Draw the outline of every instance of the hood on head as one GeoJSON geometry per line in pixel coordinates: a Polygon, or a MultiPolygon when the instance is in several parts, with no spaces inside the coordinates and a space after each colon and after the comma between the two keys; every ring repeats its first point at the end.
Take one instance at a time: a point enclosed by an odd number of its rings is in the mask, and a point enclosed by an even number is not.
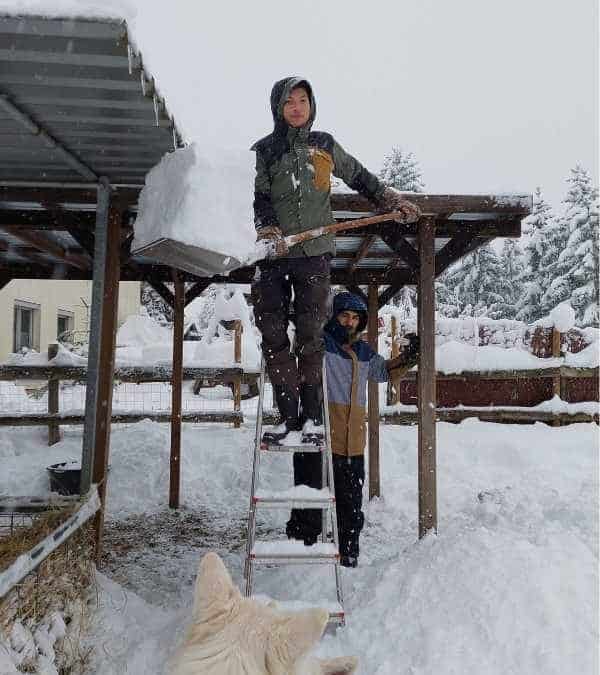
{"type": "Polygon", "coordinates": [[[270,99],[272,114],[276,129],[282,125],[287,126],[283,118],[283,106],[293,88],[301,85],[307,90],[310,101],[310,113],[309,120],[306,126],[310,129],[316,116],[316,101],[313,92],[312,86],[306,78],[295,76],[282,79],[276,82],[273,86],[270,99]]]}
{"type": "Polygon", "coordinates": [[[347,292],[335,294],[333,302],[333,314],[332,319],[335,319],[340,312],[345,311],[353,311],[359,313],[360,319],[357,329],[357,333],[360,333],[364,331],[367,325],[368,317],[368,310],[367,306],[360,296],[347,292]]]}

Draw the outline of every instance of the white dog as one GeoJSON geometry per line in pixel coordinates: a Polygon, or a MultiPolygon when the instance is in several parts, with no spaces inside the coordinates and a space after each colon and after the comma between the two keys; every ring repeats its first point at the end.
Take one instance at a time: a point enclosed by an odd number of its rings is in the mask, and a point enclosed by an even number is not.
{"type": "Polygon", "coordinates": [[[215,553],[208,553],[201,562],[196,582],[192,624],[181,647],[176,655],[172,675],[348,675],[354,672],[358,662],[355,657],[344,657],[325,660],[309,657],[308,653],[321,637],[328,620],[328,611],[321,609],[312,609],[295,613],[284,613],[254,600],[242,597],[220,558],[215,553]]]}

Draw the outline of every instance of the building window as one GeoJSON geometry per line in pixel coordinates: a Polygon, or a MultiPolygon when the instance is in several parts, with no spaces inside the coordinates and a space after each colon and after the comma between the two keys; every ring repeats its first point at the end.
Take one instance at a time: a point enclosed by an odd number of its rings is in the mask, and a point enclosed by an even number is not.
{"type": "Polygon", "coordinates": [[[18,352],[24,349],[34,349],[39,351],[40,347],[39,341],[40,339],[39,329],[40,323],[40,309],[39,305],[22,301],[16,301],[14,307],[14,332],[13,351],[18,352]]]}
{"type": "Polygon", "coordinates": [[[62,310],[58,312],[57,319],[57,341],[69,341],[69,337],[68,333],[72,332],[74,328],[74,317],[72,312],[62,310]]]}

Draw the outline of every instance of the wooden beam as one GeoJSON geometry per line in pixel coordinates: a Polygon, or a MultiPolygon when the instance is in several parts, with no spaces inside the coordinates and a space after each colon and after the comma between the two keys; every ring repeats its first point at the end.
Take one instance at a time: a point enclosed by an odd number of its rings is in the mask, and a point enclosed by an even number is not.
{"type": "Polygon", "coordinates": [[[418,471],[419,537],[421,538],[431,531],[437,531],[436,449],[436,422],[435,418],[436,400],[435,341],[435,227],[433,219],[425,218],[420,222],[419,237],[419,254],[420,268],[418,282],[418,332],[420,340],[420,353],[417,384],[419,423],[418,432],[418,471]]]}
{"type": "Polygon", "coordinates": [[[491,239],[478,236],[477,233],[469,232],[465,232],[459,234],[454,237],[436,254],[435,261],[435,272],[437,277],[444,272],[448,267],[464,256],[474,251],[481,246],[486,244],[491,239]]]}
{"type": "MultiPolygon", "coordinates": [[[[38,426],[46,426],[52,423],[69,426],[84,424],[85,418],[84,413],[73,413],[48,414],[46,413],[20,414],[13,415],[0,413],[0,426],[17,426],[21,427],[38,426]]],[[[212,423],[227,424],[244,422],[243,412],[221,410],[199,411],[182,413],[181,418],[182,422],[194,424],[212,423]]],[[[133,424],[147,419],[159,423],[170,424],[172,417],[171,410],[166,411],[114,413],[111,417],[111,424],[133,424]]]]}
{"type": "MultiPolygon", "coordinates": [[[[58,188],[40,186],[38,187],[0,186],[0,202],[12,202],[37,203],[59,211],[66,204],[88,204],[95,208],[97,201],[97,183],[91,183],[89,188],[58,188]]],[[[136,206],[142,186],[138,188],[112,188],[112,200],[114,204],[118,204],[123,211],[130,207],[136,206]]]]}
{"type": "Polygon", "coordinates": [[[87,270],[92,266],[88,257],[80,254],[72,253],[66,250],[59,244],[48,236],[42,233],[28,230],[19,230],[11,232],[11,236],[17,238],[23,242],[32,246],[36,249],[57,258],[68,265],[76,267],[83,270],[87,270]]]}
{"type": "Polygon", "coordinates": [[[16,209],[0,209],[0,226],[10,232],[22,230],[66,230],[72,227],[94,229],[95,213],[87,211],[70,211],[59,209],[46,210],[22,208],[16,209]]]}
{"type": "Polygon", "coordinates": [[[352,261],[348,268],[348,273],[353,273],[361,260],[366,256],[368,252],[370,247],[375,239],[375,235],[366,235],[363,239],[359,249],[357,253],[353,257],[352,261]]]}
{"type": "Polygon", "coordinates": [[[90,332],[90,346],[88,356],[88,377],[86,391],[86,415],[83,438],[81,482],[81,494],[87,493],[92,483],[97,483],[102,507],[95,519],[96,561],[101,560],[106,492],[106,482],[109,454],[115,349],[118,307],[119,273],[120,212],[110,205],[111,196],[110,185],[106,179],[102,179],[98,188],[98,203],[97,210],[94,264],[94,278],[92,288],[92,306],[90,332]]]}
{"type": "Polygon", "coordinates": [[[185,307],[196,298],[203,293],[210,284],[210,280],[203,280],[198,282],[197,282],[190,288],[186,291],[185,296],[185,307]]]}
{"type": "MultiPolygon", "coordinates": [[[[533,196],[528,194],[522,195],[434,195],[419,193],[407,193],[405,198],[418,205],[424,216],[430,215],[464,213],[485,213],[528,216],[532,209],[533,196]]],[[[364,214],[374,212],[374,206],[368,199],[357,194],[341,194],[333,193],[331,197],[332,211],[352,211],[364,214]]]]}
{"type": "MultiPolygon", "coordinates": [[[[472,408],[464,408],[458,409],[444,408],[436,410],[436,417],[437,421],[452,423],[459,423],[468,418],[476,418],[484,422],[516,424],[530,424],[541,422],[552,425],[561,424],[559,425],[578,423],[599,423],[600,416],[597,412],[592,414],[583,412],[571,413],[555,413],[548,411],[530,410],[512,410],[499,407],[478,409],[472,408]]],[[[415,425],[418,421],[418,413],[409,411],[387,413],[381,414],[380,423],[387,425],[415,425]]]]}
{"type": "MultiPolygon", "coordinates": [[[[379,444],[379,387],[377,382],[369,381],[368,386],[368,441],[369,463],[369,499],[381,496],[379,444]]],[[[372,349],[377,353],[378,347],[378,285],[370,284],[368,290],[368,341],[372,349]]]]}
{"type": "Polygon", "coordinates": [[[93,230],[89,230],[73,227],[69,227],[65,229],[87,253],[93,260],[94,252],[94,247],[95,243],[93,230]]]}
{"type": "Polygon", "coordinates": [[[146,279],[147,282],[161,297],[171,308],[174,308],[175,302],[174,294],[170,290],[164,283],[156,280],[149,281],[151,280],[146,279]]]}
{"type": "Polygon", "coordinates": [[[386,244],[414,271],[419,270],[419,257],[417,252],[413,246],[408,242],[402,234],[396,232],[394,233],[382,233],[381,237],[386,244]]]}
{"type": "Polygon", "coordinates": [[[400,284],[393,284],[387,287],[380,295],[378,299],[378,304],[379,308],[384,306],[403,289],[406,284],[402,283],[400,284]]]}
{"type": "Polygon", "coordinates": [[[185,303],[185,291],[184,282],[179,279],[178,271],[173,271],[174,291],[173,360],[171,423],[170,471],[169,504],[170,508],[178,509],[180,505],[180,475],[181,441],[182,386],[183,360],[184,315],[185,303]]]}
{"type": "MultiPolygon", "coordinates": [[[[59,380],[55,377],[48,378],[48,394],[47,407],[49,415],[58,414],[59,410],[59,380]]],[[[48,445],[52,446],[60,441],[60,429],[58,423],[49,423],[48,428],[48,445]]],[[[48,361],[57,356],[58,352],[58,343],[52,343],[48,345],[48,361]]]]}

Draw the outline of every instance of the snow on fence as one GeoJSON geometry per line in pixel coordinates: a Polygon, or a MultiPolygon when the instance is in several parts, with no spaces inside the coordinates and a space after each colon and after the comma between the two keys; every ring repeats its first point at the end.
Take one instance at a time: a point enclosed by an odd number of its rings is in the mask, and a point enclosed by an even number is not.
{"type": "MultiPolygon", "coordinates": [[[[520,325],[519,348],[509,346],[496,347],[488,342],[491,335],[497,343],[509,333],[511,346],[517,344],[515,322],[489,320],[483,326],[468,322],[465,331],[465,321],[451,320],[441,326],[436,353],[438,371],[437,380],[437,419],[441,421],[458,422],[468,417],[476,417],[486,421],[520,423],[537,421],[555,424],[598,421],[598,331],[590,330],[585,332],[574,330],[562,335],[556,328],[537,326],[528,332],[520,325]],[[536,354],[523,348],[525,337],[536,354]],[[476,345],[458,341],[457,337],[474,341],[476,345]]],[[[390,424],[411,424],[417,421],[416,372],[412,371],[400,380],[392,379],[387,388],[387,408],[383,410],[381,421],[390,424]]],[[[410,321],[401,322],[392,312],[384,326],[390,330],[382,336],[384,343],[389,342],[389,354],[393,357],[399,354],[398,335],[415,330],[410,321]]]]}
{"type": "MultiPolygon", "coordinates": [[[[56,345],[49,345],[48,358],[37,358],[0,365],[0,426],[48,426],[48,444],[52,445],[60,440],[59,425],[80,425],[84,423],[87,367],[78,360],[76,365],[70,364],[63,348],[57,357],[56,345]]],[[[243,327],[241,321],[233,320],[226,325],[232,332],[232,367],[202,367],[188,366],[183,369],[184,384],[182,422],[191,423],[232,423],[237,429],[243,420],[243,399],[255,388],[258,373],[244,371],[242,364],[243,327]]],[[[153,366],[117,366],[114,376],[113,411],[112,422],[120,424],[135,423],[143,419],[166,423],[171,420],[171,365],[153,366]]]]}

